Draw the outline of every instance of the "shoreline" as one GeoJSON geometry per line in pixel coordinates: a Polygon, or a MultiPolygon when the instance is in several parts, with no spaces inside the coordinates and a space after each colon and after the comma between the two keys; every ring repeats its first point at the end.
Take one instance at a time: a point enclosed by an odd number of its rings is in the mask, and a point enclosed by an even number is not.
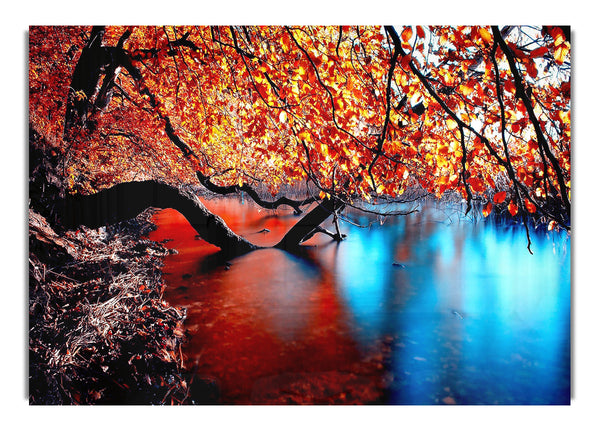
{"type": "Polygon", "coordinates": [[[162,258],[172,252],[161,244],[143,238],[155,227],[152,221],[153,210],[146,211],[134,219],[105,228],[93,229],[82,227],[59,236],[41,215],[29,209],[29,405],[96,404],[190,404],[190,375],[184,368],[181,347],[185,340],[183,324],[187,311],[169,305],[163,298],[162,258]]]}

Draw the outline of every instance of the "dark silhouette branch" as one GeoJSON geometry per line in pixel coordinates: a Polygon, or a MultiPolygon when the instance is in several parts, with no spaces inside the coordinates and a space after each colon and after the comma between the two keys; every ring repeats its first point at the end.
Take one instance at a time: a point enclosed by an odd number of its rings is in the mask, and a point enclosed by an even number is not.
{"type": "Polygon", "coordinates": [[[322,233],[328,236],[337,241],[339,241],[342,239],[336,233],[332,232],[327,229],[320,226],[316,226],[306,237],[302,239],[301,243],[308,241],[311,238],[316,234],[318,233],[322,233]]]}
{"type": "Polygon", "coordinates": [[[287,205],[294,209],[296,214],[301,214],[302,210],[301,207],[316,201],[318,199],[311,197],[301,200],[295,200],[285,197],[281,197],[274,201],[264,201],[255,190],[247,184],[245,182],[241,185],[220,186],[215,184],[210,181],[210,178],[204,175],[200,172],[196,172],[197,177],[200,182],[205,188],[214,193],[225,195],[243,192],[247,193],[257,204],[266,209],[276,209],[282,206],[287,205]]]}
{"type": "Polygon", "coordinates": [[[259,248],[231,230],[220,217],[210,212],[195,195],[186,194],[171,186],[154,181],[128,182],[119,184],[91,195],[74,195],[66,197],[60,204],[62,208],[61,224],[68,229],[73,229],[83,225],[94,228],[115,223],[133,218],[149,207],[160,208],[172,208],[181,213],[204,240],[220,248],[224,252],[230,255],[239,255],[255,249],[259,248]]]}
{"type": "Polygon", "coordinates": [[[342,39],[342,35],[343,31],[342,26],[339,26],[339,31],[338,29],[339,34],[336,46],[336,54],[339,58],[339,49],[342,39]]]}
{"type": "Polygon", "coordinates": [[[522,100],[527,111],[530,121],[534,128],[541,156],[548,158],[556,174],[560,190],[561,199],[568,217],[570,217],[570,203],[561,166],[549,147],[547,140],[542,129],[539,121],[535,115],[533,105],[527,94],[522,78],[516,64],[515,57],[504,40],[497,26],[492,26],[492,30],[494,39],[499,45],[507,60],[513,77],[516,89],[516,96],[522,100]]]}
{"type": "Polygon", "coordinates": [[[390,65],[387,78],[386,91],[386,110],[383,128],[378,139],[377,148],[375,155],[368,168],[368,172],[370,177],[373,189],[376,190],[377,188],[372,172],[373,167],[381,154],[387,131],[389,124],[391,105],[391,86],[393,79],[396,63],[401,51],[401,45],[394,43],[394,50],[390,61],[390,65]]]}
{"type": "Polygon", "coordinates": [[[343,207],[343,203],[335,198],[326,198],[320,202],[290,229],[282,239],[275,247],[283,249],[292,249],[296,247],[302,242],[318,232],[322,232],[320,225],[324,222],[334,213],[343,207]]]}
{"type": "MultiPolygon", "coordinates": [[[[467,207],[466,214],[470,211],[471,207],[472,195],[467,179],[466,159],[467,155],[467,151],[464,139],[464,129],[472,130],[470,126],[463,122],[447,105],[441,98],[424,75],[420,71],[411,59],[408,63],[411,70],[425,87],[430,95],[434,98],[446,113],[450,116],[452,120],[456,122],[460,130],[461,139],[460,140],[462,152],[462,156],[461,160],[462,170],[461,176],[465,190],[467,194],[467,207]]],[[[400,39],[396,31],[393,26],[385,26],[385,30],[389,34],[393,41],[395,46],[399,49],[400,53],[403,57],[407,55],[402,48],[400,39]]]]}
{"type": "Polygon", "coordinates": [[[495,41],[490,55],[494,66],[495,74],[496,95],[500,109],[501,127],[500,132],[505,154],[508,175],[514,186],[515,194],[519,204],[519,211],[522,217],[526,231],[527,239],[528,242],[527,247],[530,254],[533,254],[531,250],[531,242],[528,225],[525,219],[525,215],[523,211],[524,206],[517,182],[515,173],[512,164],[509,151],[508,144],[506,137],[506,121],[503,94],[503,90],[501,85],[498,64],[495,57],[495,53],[499,43],[495,41]]]}

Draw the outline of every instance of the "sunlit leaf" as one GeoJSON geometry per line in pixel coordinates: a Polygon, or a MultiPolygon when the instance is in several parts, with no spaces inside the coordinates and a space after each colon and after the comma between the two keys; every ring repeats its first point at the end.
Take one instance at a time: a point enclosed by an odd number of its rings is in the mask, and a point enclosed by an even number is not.
{"type": "Polygon", "coordinates": [[[506,198],[507,193],[504,191],[494,194],[493,201],[496,204],[500,204],[504,202],[506,198]]]}
{"type": "Polygon", "coordinates": [[[402,41],[406,43],[410,40],[413,34],[413,32],[412,27],[405,27],[401,34],[402,41]]]}
{"type": "Polygon", "coordinates": [[[456,129],[458,127],[458,123],[456,121],[451,118],[446,118],[446,120],[445,121],[448,128],[450,130],[456,129]]]}
{"type": "Polygon", "coordinates": [[[461,84],[459,88],[462,94],[466,96],[468,96],[473,92],[474,88],[474,81],[470,81],[469,83],[465,84],[461,84]]]}
{"type": "Polygon", "coordinates": [[[565,45],[561,45],[555,49],[554,53],[554,57],[557,63],[557,64],[562,65],[564,62],[569,52],[569,48],[565,45]]]}
{"type": "Polygon", "coordinates": [[[525,199],[525,206],[528,212],[533,213],[535,213],[537,209],[536,210],[536,206],[530,201],[531,200],[525,199]]]}
{"type": "Polygon", "coordinates": [[[482,38],[486,43],[490,43],[493,39],[491,34],[490,33],[485,27],[481,27],[479,30],[479,33],[482,38]]]}
{"type": "Polygon", "coordinates": [[[484,217],[488,217],[492,210],[493,206],[491,202],[488,202],[484,207],[482,210],[482,211],[484,217]]]}

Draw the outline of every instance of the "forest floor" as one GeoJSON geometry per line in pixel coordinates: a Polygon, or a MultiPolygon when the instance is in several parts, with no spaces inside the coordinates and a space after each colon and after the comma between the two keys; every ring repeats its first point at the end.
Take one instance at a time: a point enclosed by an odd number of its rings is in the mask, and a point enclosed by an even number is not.
{"type": "Polygon", "coordinates": [[[58,234],[41,215],[29,209],[29,404],[185,404],[214,402],[216,396],[211,387],[202,387],[198,398],[198,382],[192,388],[193,374],[185,370],[181,347],[185,339],[183,324],[186,310],[171,306],[163,300],[162,258],[173,251],[143,237],[154,227],[151,221],[152,209],[131,220],[104,228],[94,229],[85,228],[58,234]]]}

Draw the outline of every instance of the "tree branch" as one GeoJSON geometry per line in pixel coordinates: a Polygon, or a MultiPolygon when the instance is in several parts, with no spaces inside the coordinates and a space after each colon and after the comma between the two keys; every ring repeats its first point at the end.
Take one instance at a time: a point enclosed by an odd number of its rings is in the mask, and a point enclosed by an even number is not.
{"type": "Polygon", "coordinates": [[[508,175],[513,183],[516,196],[519,203],[519,210],[521,213],[526,232],[528,244],[527,245],[528,250],[532,255],[531,246],[531,241],[529,233],[529,229],[525,219],[525,215],[523,211],[524,205],[520,193],[510,156],[508,145],[506,138],[506,121],[502,87],[501,87],[499,70],[495,55],[498,43],[495,39],[491,54],[492,61],[494,66],[495,74],[496,93],[500,109],[501,121],[501,126],[500,133],[505,153],[508,175]]]}
{"type": "Polygon", "coordinates": [[[92,195],[83,196],[79,195],[69,196],[61,203],[62,209],[61,223],[67,228],[75,228],[82,224],[94,228],[126,220],[134,217],[149,207],[162,208],[173,208],[181,213],[204,240],[220,248],[228,255],[238,255],[259,248],[231,230],[220,217],[210,212],[196,196],[184,194],[175,188],[155,181],[121,183],[92,195]]]}
{"type": "Polygon", "coordinates": [[[550,161],[556,174],[559,185],[562,202],[569,218],[570,216],[570,203],[561,167],[558,161],[551,151],[540,124],[535,114],[531,100],[526,93],[524,84],[516,64],[514,56],[504,40],[497,26],[492,26],[492,30],[494,39],[499,45],[502,51],[506,57],[513,77],[516,89],[516,96],[522,100],[526,108],[530,121],[534,128],[542,158],[546,155],[550,161]]]}
{"type": "Polygon", "coordinates": [[[401,52],[401,45],[394,43],[394,51],[390,60],[390,67],[388,73],[386,88],[386,110],[383,128],[378,139],[377,150],[373,159],[368,167],[368,171],[374,191],[377,189],[374,178],[372,174],[372,169],[378,159],[383,147],[389,123],[391,104],[391,85],[397,60],[401,52]]]}
{"type": "MultiPolygon", "coordinates": [[[[467,152],[464,140],[464,128],[472,130],[470,126],[463,122],[447,105],[436,92],[423,74],[419,70],[411,59],[409,62],[409,66],[411,70],[418,78],[425,87],[430,95],[439,103],[442,108],[457,124],[460,129],[461,138],[460,140],[462,152],[461,165],[462,163],[462,173],[461,175],[464,187],[467,194],[467,213],[471,210],[472,193],[467,181],[466,164],[466,156],[467,152]]],[[[401,47],[401,42],[399,37],[393,26],[385,26],[386,31],[391,37],[396,47],[399,47],[400,53],[403,57],[407,55],[401,47]]]]}
{"type": "Polygon", "coordinates": [[[210,191],[219,194],[224,195],[242,192],[246,193],[260,206],[267,209],[276,209],[281,206],[286,205],[294,209],[296,214],[301,214],[302,210],[301,207],[316,201],[318,199],[311,197],[301,200],[295,200],[285,197],[281,197],[274,201],[264,201],[255,190],[247,184],[226,186],[219,186],[211,182],[209,177],[205,176],[200,172],[196,172],[197,177],[201,184],[210,191]]]}
{"type": "Polygon", "coordinates": [[[303,241],[309,238],[320,229],[320,225],[330,216],[336,211],[343,206],[342,202],[334,198],[325,198],[292,227],[282,239],[275,247],[283,249],[291,249],[298,246],[303,241]]]}

